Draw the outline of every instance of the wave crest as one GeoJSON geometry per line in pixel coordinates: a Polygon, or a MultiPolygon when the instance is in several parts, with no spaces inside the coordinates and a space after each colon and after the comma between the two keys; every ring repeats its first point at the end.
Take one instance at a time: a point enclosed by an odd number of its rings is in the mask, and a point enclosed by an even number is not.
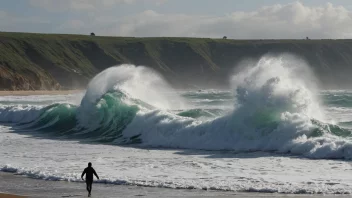
{"type": "MultiPolygon", "coordinates": [[[[314,79],[310,74],[308,67],[304,62],[290,56],[270,57],[266,56],[250,67],[239,72],[232,79],[234,94],[234,109],[229,114],[226,110],[216,109],[185,108],[185,102],[157,73],[144,67],[125,65],[108,69],[97,75],[90,83],[80,106],[65,104],[56,104],[39,109],[30,107],[21,109],[17,106],[9,107],[0,109],[0,121],[19,123],[21,129],[40,131],[60,137],[82,139],[92,141],[120,144],[139,143],[143,146],[216,150],[251,151],[270,151],[282,153],[291,153],[312,158],[333,158],[352,159],[351,135],[349,130],[327,123],[324,118],[324,113],[320,108],[320,102],[310,79],[314,79]],[[202,117],[207,117],[207,119],[198,119],[202,117]]],[[[219,97],[212,93],[198,93],[201,99],[206,99],[208,94],[213,99],[219,97]]],[[[196,98],[197,94],[188,93],[192,98],[196,98]]]]}

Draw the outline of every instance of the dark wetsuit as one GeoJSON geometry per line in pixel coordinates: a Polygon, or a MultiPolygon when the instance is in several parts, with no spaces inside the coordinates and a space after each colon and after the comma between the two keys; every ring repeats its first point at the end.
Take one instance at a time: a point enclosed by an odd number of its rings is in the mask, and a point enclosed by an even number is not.
{"type": "Polygon", "coordinates": [[[92,167],[89,167],[85,168],[81,176],[83,178],[84,175],[86,175],[86,179],[87,191],[89,192],[89,196],[90,194],[92,189],[93,177],[93,173],[99,180],[99,178],[95,171],[92,167]]]}

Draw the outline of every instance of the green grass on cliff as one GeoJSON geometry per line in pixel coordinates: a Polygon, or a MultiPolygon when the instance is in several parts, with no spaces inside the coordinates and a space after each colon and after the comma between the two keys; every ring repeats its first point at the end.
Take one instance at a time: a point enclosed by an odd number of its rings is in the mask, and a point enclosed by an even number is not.
{"type": "Polygon", "coordinates": [[[350,54],[352,50],[351,40],[245,40],[198,38],[170,38],[166,37],[156,38],[110,37],[83,35],[20,33],[0,32],[0,89],[28,89],[25,87],[32,87],[32,89],[49,89],[58,84],[64,87],[84,86],[92,76],[104,69],[111,66],[126,63],[149,66],[160,72],[167,77],[179,76],[181,80],[200,78],[207,82],[218,81],[216,77],[230,72],[234,65],[244,57],[258,57],[269,52],[292,52],[299,55],[305,56],[307,60],[315,64],[329,65],[341,59],[347,63],[352,61],[350,54]],[[332,54],[331,59],[322,61],[327,56],[332,54]],[[24,86],[20,84],[27,84],[30,86],[24,86]]]}

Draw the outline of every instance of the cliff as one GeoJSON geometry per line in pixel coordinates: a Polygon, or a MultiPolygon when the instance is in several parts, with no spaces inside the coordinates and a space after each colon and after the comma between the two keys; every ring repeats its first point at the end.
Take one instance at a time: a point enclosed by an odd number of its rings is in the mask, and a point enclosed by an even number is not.
{"type": "Polygon", "coordinates": [[[41,34],[19,33],[10,33],[0,32],[0,90],[78,89],[85,88],[89,80],[100,71],[111,66],[126,63],[148,66],[158,71],[175,86],[182,87],[191,85],[203,87],[211,86],[216,87],[226,86],[228,77],[239,62],[247,58],[256,59],[267,53],[283,53],[287,52],[298,55],[308,62],[319,79],[325,87],[347,87],[352,81],[350,74],[352,70],[352,40],[234,40],[195,38],[142,38],[108,37],[76,35],[41,34]]]}

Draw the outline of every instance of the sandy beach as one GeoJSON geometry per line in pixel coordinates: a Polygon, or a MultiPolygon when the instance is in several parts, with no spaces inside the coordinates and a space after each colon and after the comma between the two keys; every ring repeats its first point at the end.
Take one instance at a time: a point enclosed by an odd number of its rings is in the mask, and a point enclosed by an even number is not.
{"type": "Polygon", "coordinates": [[[33,91],[0,91],[0,96],[20,96],[37,95],[63,95],[72,94],[76,93],[83,92],[83,90],[37,90],[33,91]]]}
{"type": "MultiPolygon", "coordinates": [[[[176,189],[149,187],[117,185],[101,184],[94,184],[93,186],[92,197],[106,198],[115,197],[120,197],[124,198],[135,197],[156,198],[157,197],[174,198],[187,197],[191,198],[212,197],[222,198],[237,197],[251,198],[258,197],[265,197],[263,198],[276,197],[303,198],[312,198],[324,196],[325,198],[350,197],[350,195],[296,195],[288,194],[266,193],[248,193],[225,191],[199,190],[176,189]]],[[[85,189],[85,183],[81,182],[48,181],[28,178],[23,176],[10,173],[0,172],[0,192],[5,194],[0,194],[0,198],[42,197],[42,198],[47,197],[57,198],[62,197],[87,197],[85,189]],[[10,194],[23,195],[21,196],[15,196],[10,194]]]]}
{"type": "Polygon", "coordinates": [[[26,196],[15,195],[11,194],[0,193],[0,198],[25,198],[26,196]]]}

